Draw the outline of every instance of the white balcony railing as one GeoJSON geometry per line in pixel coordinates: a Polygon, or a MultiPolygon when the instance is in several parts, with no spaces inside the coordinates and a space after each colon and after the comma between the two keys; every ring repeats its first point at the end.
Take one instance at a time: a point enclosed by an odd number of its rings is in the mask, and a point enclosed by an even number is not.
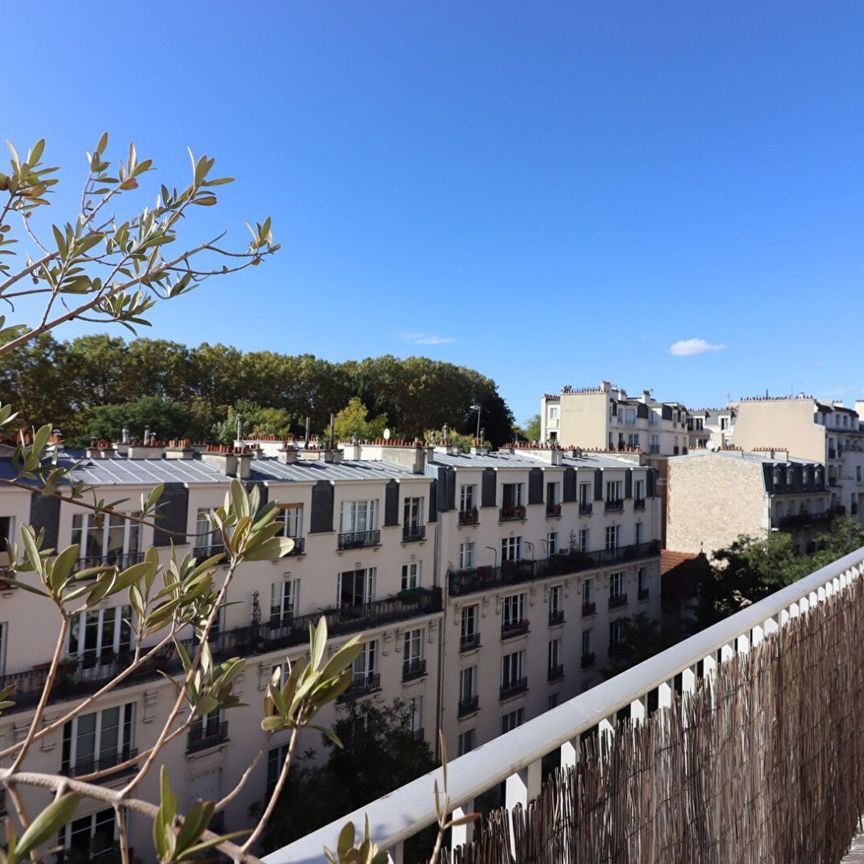
{"type": "MultiPolygon", "coordinates": [[[[507,808],[526,803],[541,790],[541,759],[558,748],[562,767],[576,764],[580,734],[598,728],[613,728],[617,713],[628,708],[631,718],[640,719],[646,716],[648,695],[656,690],[658,707],[670,706],[676,677],[681,674],[681,690],[691,693],[695,688],[699,663],[705,675],[711,675],[717,664],[755,645],[790,620],[847,586],[864,572],[864,547],[642,663],[539,716],[448,764],[450,800],[457,814],[471,812],[475,799],[504,782],[507,808]]],[[[350,820],[361,830],[367,816],[374,842],[390,852],[391,862],[401,863],[403,842],[436,821],[434,783],[441,785],[441,769],[437,769],[352,813],[264,857],[267,864],[322,864],[324,846],[335,849],[340,828],[350,820]]],[[[469,826],[453,828],[454,845],[467,841],[469,826]]]]}

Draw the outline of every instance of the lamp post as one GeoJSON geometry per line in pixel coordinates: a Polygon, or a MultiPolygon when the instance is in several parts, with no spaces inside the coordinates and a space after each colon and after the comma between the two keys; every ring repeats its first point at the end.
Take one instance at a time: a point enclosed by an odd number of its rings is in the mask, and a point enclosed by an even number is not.
{"type": "Polygon", "coordinates": [[[472,411],[477,410],[477,419],[476,432],[475,439],[479,440],[480,436],[480,425],[481,419],[482,407],[479,403],[475,403],[470,406],[472,411]]]}

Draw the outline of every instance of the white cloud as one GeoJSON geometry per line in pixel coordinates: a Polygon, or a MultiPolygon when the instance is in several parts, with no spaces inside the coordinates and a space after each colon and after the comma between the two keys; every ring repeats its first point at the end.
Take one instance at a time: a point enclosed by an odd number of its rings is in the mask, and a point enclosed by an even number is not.
{"type": "Polygon", "coordinates": [[[708,353],[718,352],[724,349],[726,345],[720,344],[713,344],[701,338],[691,338],[693,339],[678,340],[670,346],[669,351],[673,356],[693,356],[708,353]]]}
{"type": "Polygon", "coordinates": [[[452,343],[456,341],[454,337],[442,336],[443,335],[424,333],[412,333],[410,334],[402,334],[399,338],[406,343],[417,345],[428,345],[432,346],[452,343]]]}

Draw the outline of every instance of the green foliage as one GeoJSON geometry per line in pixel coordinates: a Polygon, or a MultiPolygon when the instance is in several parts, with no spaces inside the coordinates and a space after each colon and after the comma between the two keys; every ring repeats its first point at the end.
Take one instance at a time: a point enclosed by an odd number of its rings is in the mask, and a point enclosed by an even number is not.
{"type": "Polygon", "coordinates": [[[232,445],[237,436],[238,418],[240,422],[241,433],[244,437],[273,436],[284,440],[292,434],[292,418],[288,412],[280,408],[266,408],[247,400],[240,400],[233,406],[228,408],[227,415],[224,420],[213,425],[211,435],[214,440],[223,444],[232,445]]]}
{"type": "Polygon", "coordinates": [[[336,439],[343,441],[350,441],[355,434],[360,441],[369,440],[381,437],[387,425],[387,413],[370,418],[368,416],[368,410],[359,397],[354,396],[349,401],[347,405],[335,415],[334,428],[336,439]]]}
{"type": "Polygon", "coordinates": [[[165,400],[155,396],[142,396],[134,401],[123,404],[111,404],[96,406],[89,411],[87,431],[89,437],[111,441],[119,441],[123,427],[129,428],[132,437],[142,439],[147,428],[162,441],[187,437],[196,440],[200,439],[201,433],[196,427],[194,415],[187,407],[178,402],[165,400]]]}
{"type": "Polygon", "coordinates": [[[408,707],[402,699],[389,703],[366,701],[345,703],[333,730],[344,746],[334,748],[330,739],[323,739],[330,752],[325,763],[304,765],[289,781],[270,824],[267,846],[271,849],[286,844],[399,787],[436,767],[431,752],[426,742],[417,739],[410,729],[408,707]]]}
{"type": "Polygon", "coordinates": [[[540,440],[541,432],[541,419],[539,413],[529,418],[524,425],[518,428],[518,433],[521,437],[530,442],[536,442],[540,440]]]}
{"type": "Polygon", "coordinates": [[[663,627],[660,622],[641,613],[622,619],[622,641],[608,659],[607,667],[603,670],[606,677],[612,677],[638,664],[671,646],[681,639],[684,635],[674,633],[663,627]]]}

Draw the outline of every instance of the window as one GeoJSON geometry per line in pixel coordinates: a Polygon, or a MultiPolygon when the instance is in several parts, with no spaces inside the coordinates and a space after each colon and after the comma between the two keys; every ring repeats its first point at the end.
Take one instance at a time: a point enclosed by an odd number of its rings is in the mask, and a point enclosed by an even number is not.
{"type": "Polygon", "coordinates": [[[579,482],[579,503],[582,508],[586,507],[591,503],[592,497],[591,493],[592,485],[590,482],[579,482]]]}
{"type": "Polygon", "coordinates": [[[560,504],[560,496],[559,492],[560,484],[557,482],[547,482],[546,487],[546,501],[547,509],[551,509],[560,504]]]}
{"type": "Polygon", "coordinates": [[[517,507],[521,507],[523,503],[523,484],[519,483],[504,483],[502,491],[503,496],[502,501],[502,506],[504,510],[517,507]]]}
{"type": "Polygon", "coordinates": [[[549,640],[547,653],[548,665],[548,670],[552,671],[557,669],[561,664],[561,641],[560,637],[555,639],[549,640]]]}
{"type": "Polygon", "coordinates": [[[266,794],[268,798],[272,793],[275,787],[284,762],[288,754],[289,746],[287,743],[280,746],[268,750],[267,771],[266,794]]]}
{"type": "Polygon", "coordinates": [[[506,561],[516,561],[521,559],[521,536],[515,537],[501,538],[501,559],[502,563],[506,561]]]}
{"type": "Polygon", "coordinates": [[[583,631],[581,640],[582,646],[582,657],[589,656],[592,654],[592,630],[588,629],[583,631]]]}
{"type": "Polygon", "coordinates": [[[458,737],[458,755],[461,756],[476,748],[476,729],[472,728],[460,733],[458,737]]]}
{"type": "Polygon", "coordinates": [[[272,628],[286,625],[294,616],[298,607],[299,585],[299,580],[284,579],[271,584],[270,624],[272,628]]]}
{"type": "Polygon", "coordinates": [[[721,418],[720,421],[720,429],[725,431],[728,427],[729,422],[728,418],[721,418]]]}
{"type": "Polygon", "coordinates": [[[636,408],[627,408],[622,411],[623,416],[623,420],[626,425],[634,425],[636,421],[636,408]]]}
{"type": "Polygon", "coordinates": [[[341,506],[340,533],[356,533],[377,530],[378,506],[377,498],[368,500],[344,501],[341,506]]]}
{"type": "Polygon", "coordinates": [[[610,573],[609,582],[610,590],[609,594],[610,598],[618,597],[625,593],[625,587],[624,572],[616,572],[611,574],[610,573]]]}
{"type": "Polygon", "coordinates": [[[645,596],[648,589],[647,571],[645,567],[639,567],[638,569],[637,576],[638,590],[640,597],[645,596]]]}
{"type": "Polygon", "coordinates": [[[412,562],[402,566],[401,590],[403,591],[420,587],[422,579],[422,562],[412,562]]]}
{"type": "Polygon", "coordinates": [[[479,635],[478,618],[479,607],[476,604],[463,607],[461,611],[461,640],[462,646],[470,643],[474,643],[479,635]]]}
{"type": "Polygon", "coordinates": [[[460,492],[460,512],[470,512],[477,508],[477,484],[462,484],[460,492]]]}
{"type": "Polygon", "coordinates": [[[130,758],[132,754],[135,706],[133,702],[78,716],[64,725],[63,738],[62,773],[74,776],[92,772],[116,765],[130,758]]]}
{"type": "Polygon", "coordinates": [[[70,657],[76,657],[86,665],[96,662],[101,659],[107,659],[131,649],[133,637],[131,626],[132,611],[129,605],[84,611],[74,617],[70,623],[70,629],[67,646],[67,652],[70,657]]]}
{"type": "MultiPolygon", "coordinates": [[[[207,554],[211,548],[216,545],[216,534],[210,522],[209,517],[210,511],[206,508],[198,508],[196,515],[196,522],[194,543],[196,549],[201,550],[202,554],[207,554]]],[[[73,531],[73,541],[74,539],[74,529],[73,531]]]]}
{"type": "Polygon", "coordinates": [[[280,525],[279,536],[289,537],[297,539],[303,537],[303,508],[301,504],[291,504],[289,505],[280,505],[276,516],[276,520],[280,525]]]}
{"type": "Polygon", "coordinates": [[[193,720],[189,730],[189,749],[194,750],[224,740],[225,734],[225,729],[223,712],[218,709],[193,720]]]}
{"type": "Polygon", "coordinates": [[[501,657],[501,687],[502,691],[520,687],[524,683],[525,651],[521,650],[501,657]]]}
{"type": "Polygon", "coordinates": [[[406,714],[405,721],[406,728],[410,731],[418,738],[422,736],[423,730],[423,700],[422,695],[416,695],[406,700],[405,707],[406,714]]]}
{"type": "Polygon", "coordinates": [[[403,526],[407,528],[415,528],[420,527],[423,523],[422,518],[424,498],[420,497],[412,497],[404,499],[403,514],[403,526]]]}
{"type": "Polygon", "coordinates": [[[58,841],[70,858],[96,861],[113,859],[113,847],[116,837],[116,829],[115,812],[113,808],[107,808],[96,813],[73,820],[60,831],[58,841]]]}
{"type": "Polygon", "coordinates": [[[372,640],[363,644],[362,650],[360,654],[355,660],[353,666],[353,680],[355,685],[366,686],[378,686],[374,680],[377,676],[378,670],[378,640],[372,640]]]}
{"type": "Polygon", "coordinates": [[[650,451],[653,453],[659,453],[660,447],[658,434],[652,434],[650,437],[650,451]]]}
{"type": "Polygon", "coordinates": [[[460,671],[460,678],[459,701],[464,705],[469,705],[477,694],[477,684],[478,678],[476,666],[470,666],[460,671]]]}
{"type": "Polygon", "coordinates": [[[590,529],[586,528],[579,529],[579,541],[578,548],[581,553],[588,553],[590,550],[590,529]]]}
{"type": "Polygon", "coordinates": [[[622,482],[620,481],[606,481],[606,502],[614,502],[622,499],[622,482]]]}
{"type": "Polygon", "coordinates": [[[634,544],[639,545],[642,541],[643,522],[635,522],[634,529],[634,544]]]}
{"type": "MultiPolygon", "coordinates": [[[[139,551],[141,547],[141,525],[132,522],[121,514],[89,513],[73,514],[72,544],[80,544],[79,558],[84,566],[94,566],[104,564],[115,564],[123,568],[127,567],[139,560],[139,551]]],[[[139,517],[139,512],[129,514],[133,517],[139,517]]]]}
{"type": "Polygon", "coordinates": [[[628,433],[627,440],[627,446],[630,448],[638,448],[640,444],[640,437],[638,433],[628,433]]]}
{"type": "Polygon", "coordinates": [[[526,593],[520,593],[506,596],[503,600],[502,617],[502,628],[505,629],[516,626],[524,620],[525,616],[525,605],[526,593]]]}
{"type": "Polygon", "coordinates": [[[14,542],[14,517],[10,516],[0,516],[0,552],[6,552],[10,543],[14,542]]]}
{"type": "Polygon", "coordinates": [[[635,487],[634,498],[637,500],[643,500],[645,496],[644,492],[645,486],[645,481],[642,479],[637,479],[635,482],[635,487]]]}
{"type": "Polygon", "coordinates": [[[0,622],[0,675],[5,674],[6,644],[7,644],[7,622],[0,622]]]}
{"type": "Polygon", "coordinates": [[[474,542],[469,542],[460,543],[459,560],[459,569],[466,570],[475,568],[475,551],[476,547],[474,542]]]}
{"type": "Polygon", "coordinates": [[[562,604],[562,595],[563,593],[561,585],[554,585],[549,588],[549,611],[550,619],[563,613],[562,604]]]}
{"type": "Polygon", "coordinates": [[[339,607],[348,607],[363,606],[373,601],[375,594],[376,568],[369,568],[343,572],[339,574],[337,590],[339,607]]]}
{"type": "Polygon", "coordinates": [[[516,728],[524,723],[525,712],[523,706],[502,716],[501,723],[501,733],[504,734],[516,728]]]}
{"type": "Polygon", "coordinates": [[[618,619],[609,623],[609,647],[612,651],[623,643],[623,619],[618,619]]]}
{"type": "Polygon", "coordinates": [[[547,697],[547,710],[550,710],[556,707],[559,703],[559,698],[560,694],[556,692],[551,694],[547,697]]]}
{"type": "Polygon", "coordinates": [[[587,578],[583,581],[582,588],[582,594],[583,604],[588,604],[592,602],[593,598],[593,586],[592,579],[587,578]]]}
{"type": "Polygon", "coordinates": [[[546,543],[545,541],[547,556],[550,557],[557,554],[559,550],[558,541],[558,532],[548,532],[546,536],[546,543]]]}
{"type": "Polygon", "coordinates": [[[421,627],[404,633],[403,640],[403,666],[405,671],[410,672],[418,671],[422,661],[424,631],[421,627]]]}
{"type": "Polygon", "coordinates": [[[613,550],[618,548],[619,542],[620,526],[614,525],[616,526],[607,526],[605,530],[605,547],[607,551],[613,550]]]}
{"type": "Polygon", "coordinates": [[[559,419],[559,406],[548,406],[548,420],[555,420],[559,419]]]}

